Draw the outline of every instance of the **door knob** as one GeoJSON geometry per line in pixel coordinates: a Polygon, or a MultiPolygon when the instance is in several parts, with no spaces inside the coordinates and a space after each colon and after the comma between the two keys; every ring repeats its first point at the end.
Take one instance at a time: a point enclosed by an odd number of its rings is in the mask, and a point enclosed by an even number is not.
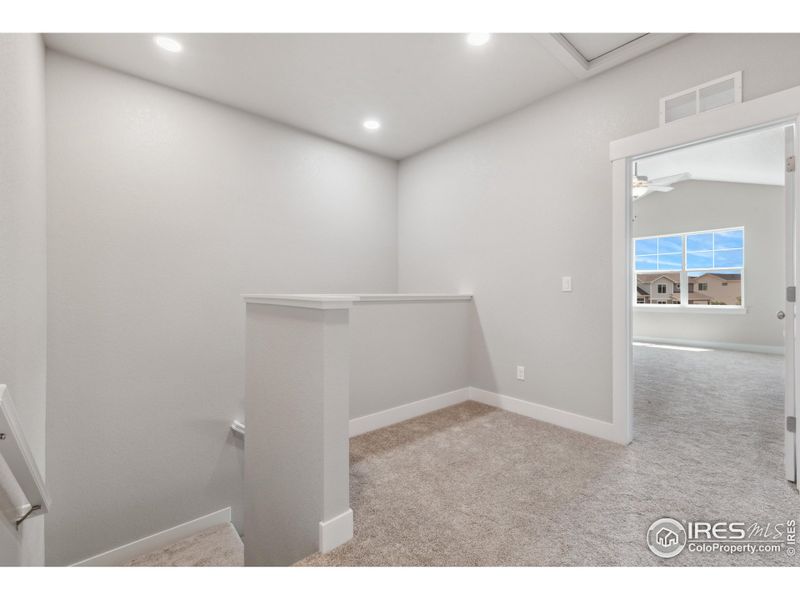
{"type": "Polygon", "coordinates": [[[785,315],[784,311],[778,311],[776,317],[780,320],[784,319],[786,315],[785,315]]]}

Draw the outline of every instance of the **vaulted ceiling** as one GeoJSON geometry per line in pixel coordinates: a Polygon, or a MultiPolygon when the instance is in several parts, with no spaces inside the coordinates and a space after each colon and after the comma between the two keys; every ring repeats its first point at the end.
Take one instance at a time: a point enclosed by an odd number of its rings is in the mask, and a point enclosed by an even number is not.
{"type": "Polygon", "coordinates": [[[492,119],[515,110],[542,97],[671,41],[677,34],[614,33],[592,34],[494,34],[481,46],[470,45],[465,34],[443,34],[164,34],[182,45],[181,52],[169,52],[154,44],[154,34],[46,34],[47,47],[115,69],[258,114],[347,144],[393,158],[403,158],[492,119]],[[380,128],[369,130],[362,126],[368,118],[380,122],[380,128]]]}
{"type": "MultiPolygon", "coordinates": [[[[771,185],[784,185],[785,170],[784,161],[785,134],[783,126],[777,126],[690,146],[638,160],[638,173],[652,180],[685,172],[690,173],[691,179],[700,180],[771,185]]],[[[668,194],[661,194],[660,197],[669,198],[668,194]]]]}

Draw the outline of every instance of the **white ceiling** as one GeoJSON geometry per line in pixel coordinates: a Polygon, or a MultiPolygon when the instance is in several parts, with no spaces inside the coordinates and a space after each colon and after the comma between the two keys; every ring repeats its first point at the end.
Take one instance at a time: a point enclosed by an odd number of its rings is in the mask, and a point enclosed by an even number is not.
{"type": "Polygon", "coordinates": [[[680,173],[687,172],[691,174],[691,179],[699,180],[777,185],[784,185],[784,129],[780,126],[691,146],[643,159],[638,162],[638,174],[646,176],[651,180],[680,173]]]}
{"type": "Polygon", "coordinates": [[[565,87],[588,75],[591,58],[602,54],[604,69],[675,39],[652,34],[554,34],[569,41],[583,57],[573,58],[550,39],[552,34],[494,34],[488,44],[478,47],[466,45],[465,34],[168,34],[183,43],[184,51],[174,55],[154,46],[152,34],[46,34],[47,47],[159,83],[215,100],[351,145],[392,158],[406,157],[565,87]],[[368,132],[360,125],[367,117],[381,120],[382,129],[368,132]],[[617,46],[622,46],[618,60],[607,60],[617,46]]]}
{"type": "Polygon", "coordinates": [[[608,33],[601,36],[590,33],[564,33],[563,36],[581,55],[587,61],[595,60],[608,53],[648,34],[644,33],[608,33]]]}

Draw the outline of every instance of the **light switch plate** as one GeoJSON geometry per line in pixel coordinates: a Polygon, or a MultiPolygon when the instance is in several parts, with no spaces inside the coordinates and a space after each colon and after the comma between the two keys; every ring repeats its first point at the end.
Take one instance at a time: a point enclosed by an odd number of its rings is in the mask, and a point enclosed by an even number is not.
{"type": "Polygon", "coordinates": [[[523,366],[517,366],[516,369],[516,378],[519,380],[524,381],[525,379],[525,367],[523,366]]]}
{"type": "Polygon", "coordinates": [[[562,276],[562,280],[561,289],[562,292],[571,292],[572,290],[572,280],[571,276],[562,276]]]}

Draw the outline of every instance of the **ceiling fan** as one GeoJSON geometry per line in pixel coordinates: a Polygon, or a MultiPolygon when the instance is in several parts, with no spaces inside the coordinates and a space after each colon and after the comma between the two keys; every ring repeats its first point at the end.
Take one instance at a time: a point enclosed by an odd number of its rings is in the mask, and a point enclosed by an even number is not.
{"type": "Polygon", "coordinates": [[[634,176],[632,182],[632,196],[634,201],[639,199],[653,192],[668,192],[673,190],[672,184],[687,180],[691,178],[690,172],[685,172],[669,176],[658,178],[651,181],[644,175],[638,175],[638,164],[635,164],[634,176]]]}

